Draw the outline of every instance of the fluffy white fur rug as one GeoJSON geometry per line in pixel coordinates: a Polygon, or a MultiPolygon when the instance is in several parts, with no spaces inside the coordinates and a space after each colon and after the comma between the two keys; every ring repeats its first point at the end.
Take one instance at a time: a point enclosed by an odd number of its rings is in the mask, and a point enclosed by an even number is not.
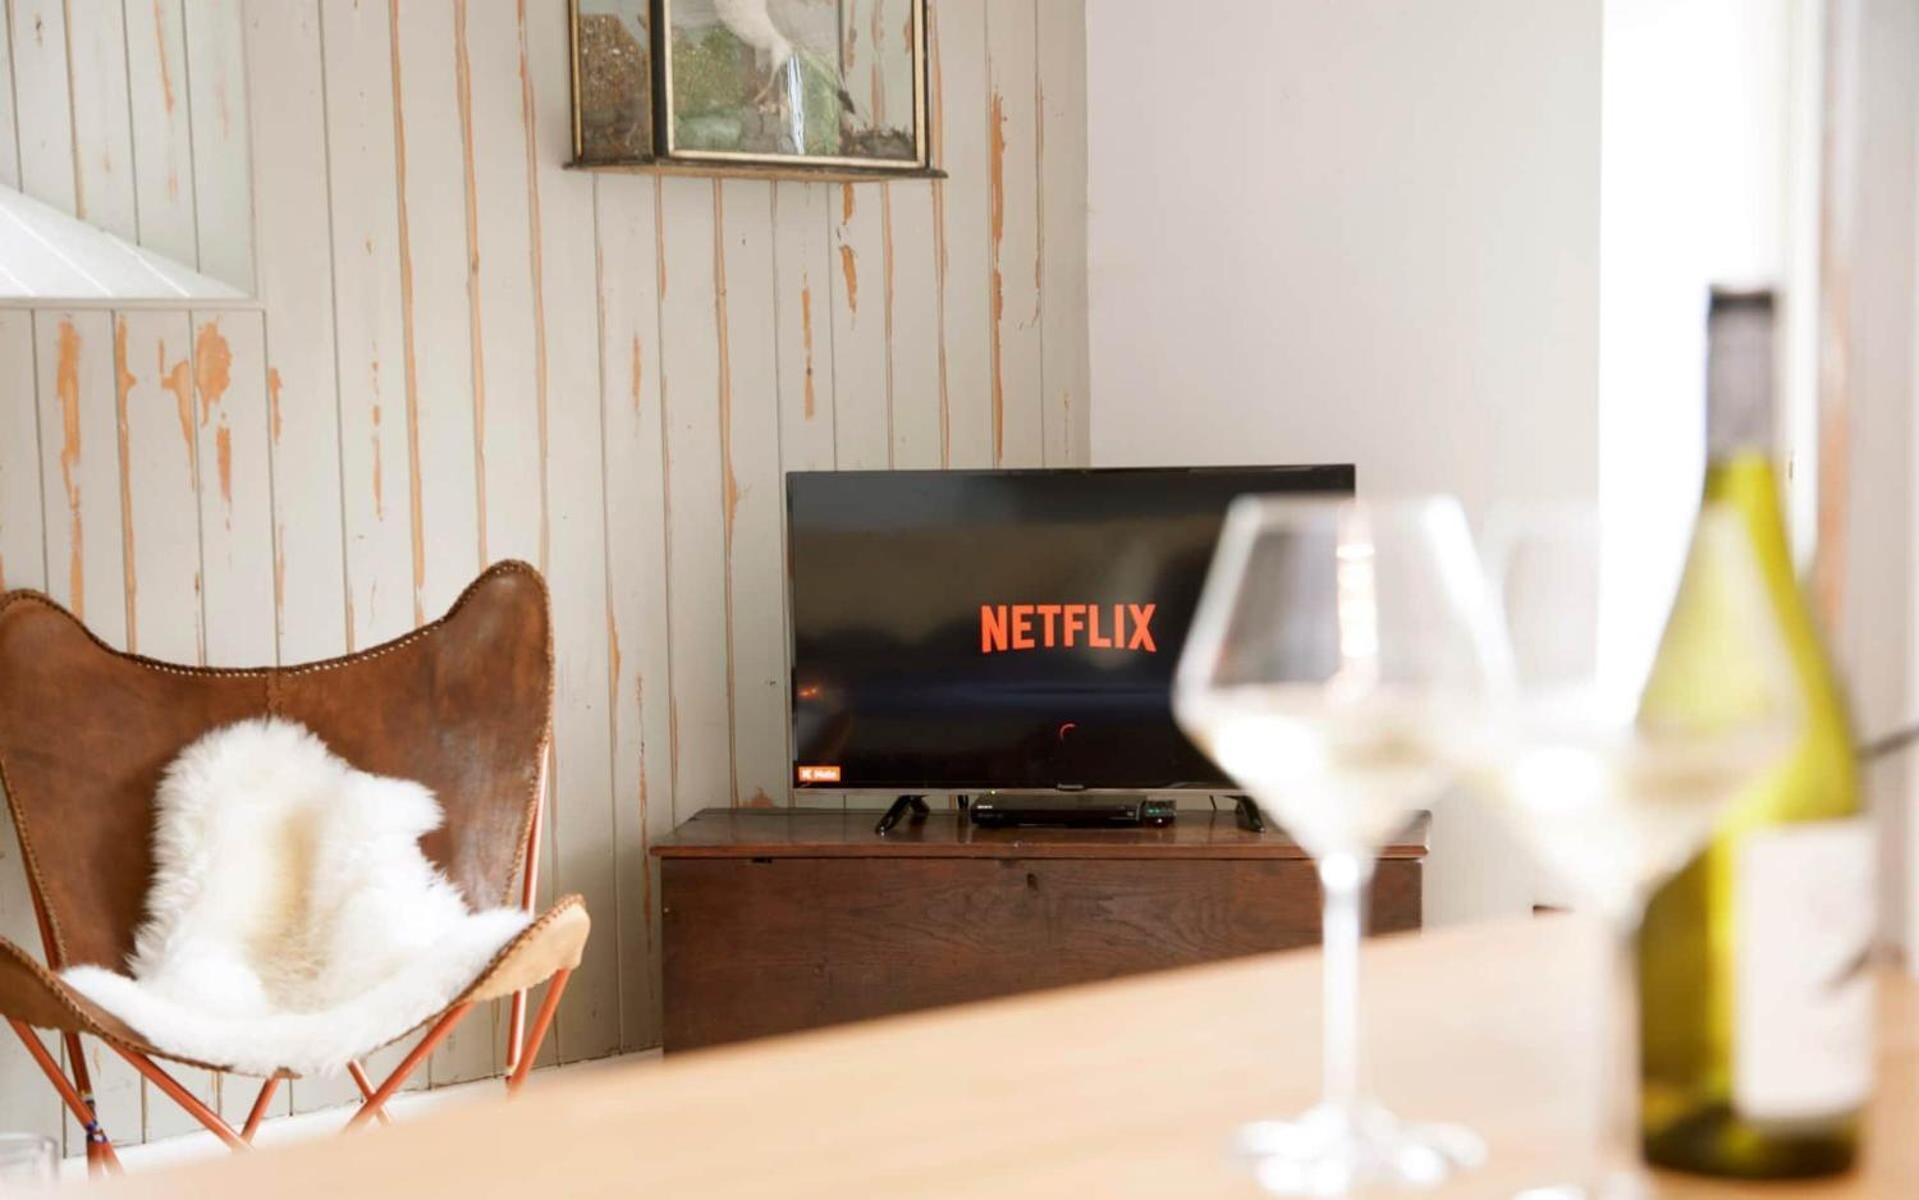
{"type": "Polygon", "coordinates": [[[498,950],[528,924],[528,914],[512,907],[469,913],[458,890],[423,856],[417,840],[443,820],[436,797],[418,782],[368,775],[334,756],[319,738],[298,723],[260,718],[214,730],[191,745],[167,768],[156,798],[155,872],[127,976],[96,966],[71,967],[62,978],[164,1049],[194,1059],[260,1075],[285,1067],[302,1074],[327,1074],[431,1017],[467,986],[498,950]]]}

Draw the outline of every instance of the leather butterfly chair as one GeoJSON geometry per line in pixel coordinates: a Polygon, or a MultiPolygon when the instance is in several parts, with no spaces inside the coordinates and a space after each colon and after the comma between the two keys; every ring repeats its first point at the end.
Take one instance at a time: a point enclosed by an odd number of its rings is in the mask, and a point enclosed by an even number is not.
{"type": "MultiPolygon", "coordinates": [[[[349,763],[369,772],[418,780],[437,793],[445,823],[422,840],[423,849],[477,908],[508,902],[517,876],[520,902],[531,911],[551,723],[553,667],[546,587],[525,563],[503,562],[482,573],[441,620],[395,640],[342,658],[294,666],[230,669],[179,666],[112,650],[48,597],[24,590],[0,596],[0,776],[17,828],[46,962],[0,938],[0,1015],[4,1015],[88,1134],[88,1164],[97,1171],[119,1167],[109,1138],[96,1121],[80,1035],[97,1037],[235,1150],[248,1146],[285,1071],[265,1079],[244,1126],[237,1131],[173,1079],[155,1059],[215,1069],[227,1066],[174,1055],[59,981],[57,971],[81,963],[120,969],[132,950],[152,867],[153,799],[162,771],[181,749],[213,728],[268,714],[303,722],[349,763]],[[31,1027],[61,1032],[73,1076],[63,1072],[31,1027]]],[[[511,995],[507,1087],[516,1092],[533,1061],[590,930],[582,899],[568,895],[511,940],[431,1025],[389,1078],[375,1088],[356,1060],[349,1067],[364,1097],[347,1128],[384,1115],[383,1105],[474,1005],[511,995]],[[529,1038],[523,1037],[525,990],[551,979],[529,1038]]]]}

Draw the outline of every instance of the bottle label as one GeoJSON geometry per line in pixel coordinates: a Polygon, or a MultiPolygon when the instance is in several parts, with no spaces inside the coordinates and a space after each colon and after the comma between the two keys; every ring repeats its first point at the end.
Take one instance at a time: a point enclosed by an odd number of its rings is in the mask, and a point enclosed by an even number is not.
{"type": "Polygon", "coordinates": [[[1830,1117],[1859,1108],[1868,1096],[1872,1079],[1873,976],[1870,963],[1875,907],[1872,840],[1865,817],[1798,823],[1755,830],[1742,840],[1735,883],[1737,923],[1733,1103],[1739,1117],[1783,1121],[1830,1117]]]}

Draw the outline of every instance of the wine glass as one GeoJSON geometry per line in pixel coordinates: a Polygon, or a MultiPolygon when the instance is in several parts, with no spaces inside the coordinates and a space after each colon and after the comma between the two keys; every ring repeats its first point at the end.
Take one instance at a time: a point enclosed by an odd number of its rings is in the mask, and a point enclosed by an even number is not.
{"type": "Polygon", "coordinates": [[[1332,1196],[1375,1184],[1430,1185],[1484,1159],[1484,1144],[1466,1129],[1401,1122],[1360,1089],[1357,1002],[1362,907],[1380,844],[1446,787],[1487,725],[1483,712],[1494,676],[1497,637],[1481,567],[1460,507],[1450,497],[1370,502],[1243,497],[1231,505],[1175,679],[1174,712],[1182,728],[1314,857],[1323,891],[1323,1100],[1297,1119],[1257,1121],[1240,1129],[1236,1147],[1253,1160],[1260,1183],[1273,1194],[1332,1196]]]}
{"type": "Polygon", "coordinates": [[[1635,936],[1651,894],[1709,840],[1727,806],[1747,783],[1792,749],[1804,718],[1789,649],[1775,619],[1765,583],[1738,513],[1709,504],[1702,512],[1663,639],[1635,626],[1604,582],[1598,520],[1589,508],[1501,511],[1488,523],[1487,567],[1502,618],[1510,687],[1483,791],[1508,813],[1541,860],[1610,928],[1610,1046],[1603,1073],[1602,1133],[1590,1179],[1582,1184],[1533,1189],[1526,1200],[1640,1197],[1649,1193],[1640,1163],[1635,936]],[[1684,702],[1649,706],[1641,698],[1654,690],[1684,702]]]}

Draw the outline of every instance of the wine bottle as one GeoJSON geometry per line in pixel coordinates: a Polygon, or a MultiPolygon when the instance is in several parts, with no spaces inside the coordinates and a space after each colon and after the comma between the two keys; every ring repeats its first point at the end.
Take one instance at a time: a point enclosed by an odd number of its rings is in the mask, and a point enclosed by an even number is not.
{"type": "MultiPolygon", "coordinates": [[[[1793,571],[1773,461],[1773,298],[1770,292],[1713,292],[1708,320],[1708,458],[1703,501],[1738,512],[1763,575],[1804,703],[1803,729],[1789,755],[1741,791],[1710,846],[1652,897],[1640,935],[1642,1117],[1647,1159],[1658,1165],[1706,1174],[1758,1178],[1804,1177],[1842,1172],[1856,1159],[1862,1109],[1871,1085],[1872,980],[1868,962],[1873,930],[1872,841],[1860,802],[1848,717],[1823,646],[1793,571]]],[[[1715,679],[1655,667],[1641,705],[1647,717],[1694,711],[1711,701],[1715,679]]],[[[1660,659],[1683,663],[1672,642],[1686,633],[1675,624],[1660,649],[1660,659]]]]}

